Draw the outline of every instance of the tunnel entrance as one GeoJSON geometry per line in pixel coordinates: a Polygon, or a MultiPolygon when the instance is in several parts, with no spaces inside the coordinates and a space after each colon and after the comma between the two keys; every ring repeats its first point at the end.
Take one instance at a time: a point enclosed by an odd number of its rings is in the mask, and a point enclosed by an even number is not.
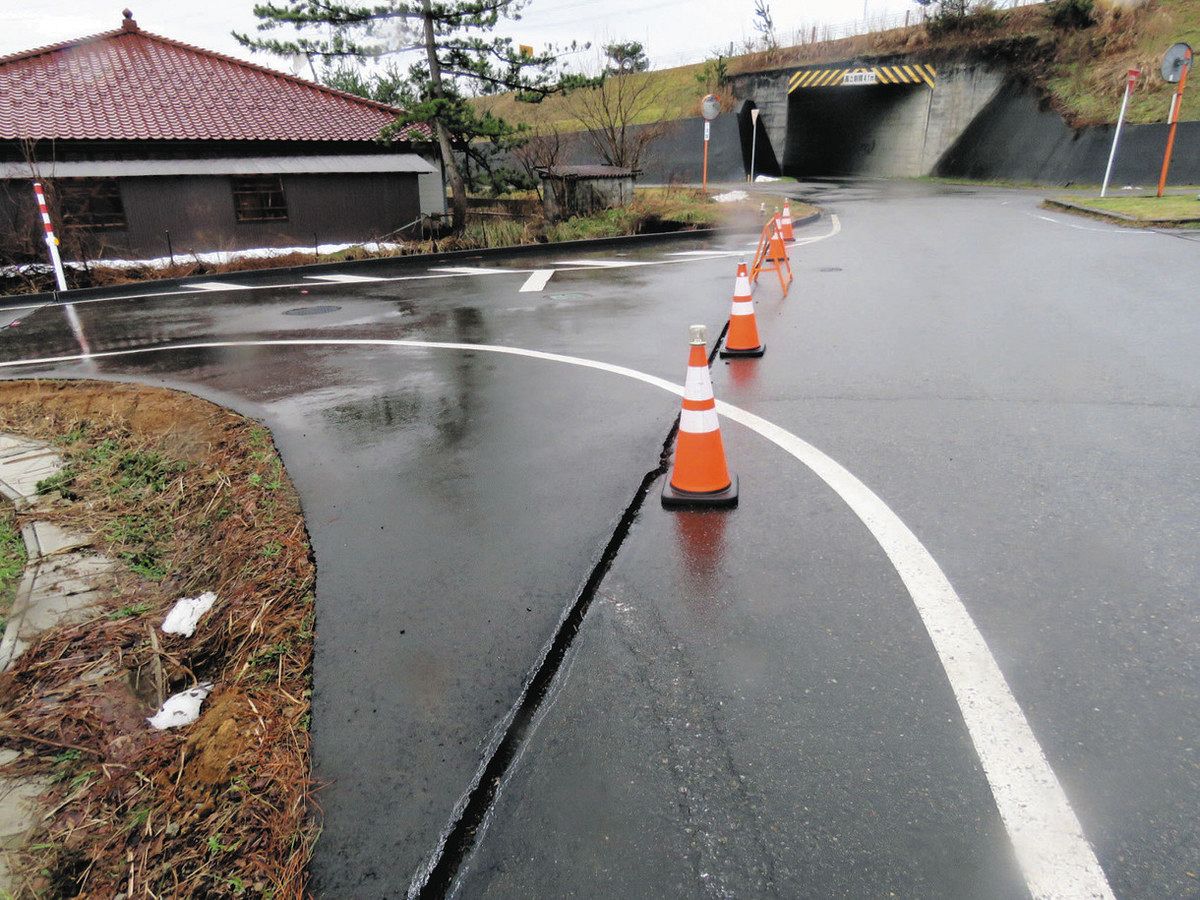
{"type": "Polygon", "coordinates": [[[794,90],[789,96],[783,174],[800,177],[843,175],[912,176],[925,174],[923,156],[933,90],[926,84],[876,84],[850,84],[794,90]]]}

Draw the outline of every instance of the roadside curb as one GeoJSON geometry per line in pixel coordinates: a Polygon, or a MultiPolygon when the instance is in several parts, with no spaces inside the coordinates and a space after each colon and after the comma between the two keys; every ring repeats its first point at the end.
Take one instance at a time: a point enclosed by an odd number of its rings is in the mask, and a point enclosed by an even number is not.
{"type": "Polygon", "coordinates": [[[432,262],[469,258],[489,258],[536,253],[560,248],[568,252],[585,249],[645,244],[674,239],[698,239],[717,235],[721,229],[707,228],[545,243],[519,244],[495,248],[458,250],[427,254],[418,254],[316,263],[294,266],[268,267],[215,274],[200,274],[183,277],[132,281],[124,284],[73,289],[64,295],[59,292],[41,292],[0,297],[0,309],[58,302],[63,302],[68,298],[93,298],[109,294],[117,295],[144,287],[163,288],[178,287],[196,280],[216,283],[269,273],[284,275],[300,275],[350,269],[360,271],[369,270],[373,267],[422,266],[432,262]]]}
{"type": "Polygon", "coordinates": [[[1125,227],[1144,228],[1177,228],[1200,224],[1200,217],[1181,219],[1143,219],[1123,213],[1100,209],[1059,199],[1045,198],[1042,204],[1044,208],[1055,209],[1079,215],[1102,219],[1125,227]]]}
{"type": "Polygon", "coordinates": [[[803,218],[793,220],[793,227],[801,227],[815,222],[822,218],[824,214],[822,210],[818,209],[817,211],[803,218]]]}

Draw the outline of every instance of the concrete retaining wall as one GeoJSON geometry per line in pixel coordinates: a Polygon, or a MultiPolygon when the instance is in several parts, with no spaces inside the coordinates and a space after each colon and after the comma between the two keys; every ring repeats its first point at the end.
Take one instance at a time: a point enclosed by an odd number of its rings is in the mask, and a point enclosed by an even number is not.
{"type": "MultiPolygon", "coordinates": [[[[1101,183],[1115,126],[1099,126],[1073,130],[1029,88],[1013,84],[1006,87],[980,113],[938,163],[936,173],[943,176],[1028,181],[1062,185],[1101,183]]],[[[1127,126],[1123,131],[1120,152],[1112,179],[1116,186],[1133,185],[1145,188],[1157,184],[1168,128],[1165,124],[1127,126]]],[[[1192,121],[1179,124],[1170,177],[1171,184],[1200,184],[1200,122],[1192,121]]]]}
{"type": "MultiPolygon", "coordinates": [[[[649,145],[639,165],[642,172],[638,180],[641,184],[656,184],[673,182],[700,183],[702,174],[704,120],[698,117],[673,121],[665,134],[649,145]]],[[[744,180],[746,171],[743,158],[738,118],[734,113],[722,113],[712,124],[709,152],[708,175],[710,181],[744,180]]],[[[583,141],[577,141],[571,154],[570,163],[604,163],[603,159],[583,141]]],[[[633,126],[633,130],[640,130],[647,126],[633,126]]]]}

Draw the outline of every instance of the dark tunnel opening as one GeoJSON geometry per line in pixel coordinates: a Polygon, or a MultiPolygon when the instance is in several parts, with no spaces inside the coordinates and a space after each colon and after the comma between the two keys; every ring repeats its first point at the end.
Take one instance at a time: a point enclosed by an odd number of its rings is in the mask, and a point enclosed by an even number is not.
{"type": "Polygon", "coordinates": [[[923,146],[926,135],[931,91],[923,85],[874,84],[796,90],[789,97],[787,134],[783,165],[784,174],[799,177],[866,174],[873,175],[920,175],[923,146]]]}

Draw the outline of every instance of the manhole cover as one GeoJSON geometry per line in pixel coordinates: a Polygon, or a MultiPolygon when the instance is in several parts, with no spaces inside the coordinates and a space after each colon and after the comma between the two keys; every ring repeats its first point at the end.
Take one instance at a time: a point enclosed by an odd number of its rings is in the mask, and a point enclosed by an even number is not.
{"type": "Polygon", "coordinates": [[[286,310],[283,315],[302,316],[327,314],[338,310],[342,307],[334,305],[318,305],[314,306],[302,307],[286,310]]]}
{"type": "Polygon", "coordinates": [[[839,267],[823,267],[818,270],[821,272],[840,272],[844,270],[839,267]]]}

